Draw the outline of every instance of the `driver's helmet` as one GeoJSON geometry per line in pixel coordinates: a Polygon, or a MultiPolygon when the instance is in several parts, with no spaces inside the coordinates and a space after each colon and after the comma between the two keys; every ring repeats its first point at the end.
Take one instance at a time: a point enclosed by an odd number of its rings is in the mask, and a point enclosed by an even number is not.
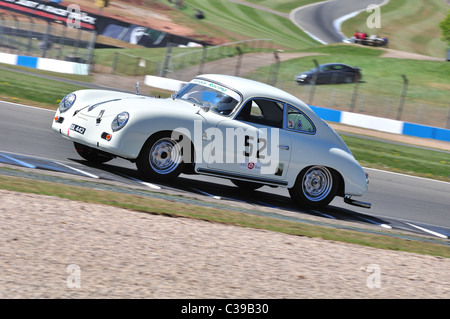
{"type": "Polygon", "coordinates": [[[236,102],[233,98],[227,95],[223,95],[220,99],[218,103],[216,105],[217,110],[222,114],[227,115],[231,113],[234,108],[235,104],[237,104],[233,102],[236,102]]]}

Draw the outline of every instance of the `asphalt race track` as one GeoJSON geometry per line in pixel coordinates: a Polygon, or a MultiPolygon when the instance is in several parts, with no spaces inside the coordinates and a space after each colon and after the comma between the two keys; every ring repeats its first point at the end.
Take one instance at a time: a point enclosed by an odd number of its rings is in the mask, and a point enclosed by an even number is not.
{"type": "Polygon", "coordinates": [[[250,203],[257,207],[281,208],[293,212],[299,219],[307,215],[320,216],[325,220],[334,219],[374,225],[383,228],[401,229],[434,237],[446,239],[450,238],[450,197],[450,183],[443,182],[369,169],[370,180],[369,191],[361,200],[373,203],[371,210],[345,204],[339,196],[325,209],[311,211],[298,209],[292,202],[286,189],[265,187],[247,194],[240,191],[228,180],[196,175],[183,175],[174,183],[167,185],[140,180],[134,164],[122,159],[115,159],[103,165],[91,166],[74,151],[72,142],[53,132],[51,127],[54,111],[0,101],[0,163],[40,170],[62,172],[95,180],[110,180],[128,185],[136,185],[159,192],[174,191],[200,196],[206,196],[218,201],[227,200],[250,203]]]}
{"type": "Polygon", "coordinates": [[[298,8],[291,13],[290,17],[293,22],[312,37],[325,44],[340,42],[344,39],[342,35],[338,32],[337,32],[334,24],[338,19],[355,12],[363,10],[366,10],[369,4],[381,5],[386,0],[332,0],[330,1],[324,1],[298,8]]]}

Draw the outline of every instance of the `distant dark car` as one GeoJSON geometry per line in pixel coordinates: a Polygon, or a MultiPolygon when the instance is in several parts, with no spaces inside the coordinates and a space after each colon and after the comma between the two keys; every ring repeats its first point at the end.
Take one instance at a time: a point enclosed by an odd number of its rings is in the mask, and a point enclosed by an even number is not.
{"type": "MultiPolygon", "coordinates": [[[[356,82],[360,80],[362,76],[359,68],[340,63],[326,63],[328,64],[323,64],[318,67],[317,79],[316,84],[328,84],[347,83],[351,83],[356,82]]],[[[310,84],[314,82],[314,76],[316,72],[316,68],[312,69],[312,70],[300,73],[295,76],[295,81],[301,84],[310,84]]]]}

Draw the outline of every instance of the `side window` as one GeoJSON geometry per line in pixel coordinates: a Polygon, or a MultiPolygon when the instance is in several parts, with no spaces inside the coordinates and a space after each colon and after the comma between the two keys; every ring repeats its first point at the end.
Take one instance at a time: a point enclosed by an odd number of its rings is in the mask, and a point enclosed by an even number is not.
{"type": "Polygon", "coordinates": [[[297,109],[291,106],[288,106],[288,116],[286,126],[287,129],[305,133],[314,134],[315,132],[315,127],[312,122],[307,116],[297,109]]]}
{"type": "Polygon", "coordinates": [[[257,103],[253,100],[252,100],[250,101],[249,102],[251,106],[250,109],[250,116],[255,118],[256,117],[263,117],[261,109],[257,103]]]}
{"type": "Polygon", "coordinates": [[[236,118],[238,120],[260,124],[279,128],[283,128],[283,112],[284,104],[280,102],[273,100],[266,99],[260,98],[262,99],[254,99],[250,100],[245,104],[236,118]]]}

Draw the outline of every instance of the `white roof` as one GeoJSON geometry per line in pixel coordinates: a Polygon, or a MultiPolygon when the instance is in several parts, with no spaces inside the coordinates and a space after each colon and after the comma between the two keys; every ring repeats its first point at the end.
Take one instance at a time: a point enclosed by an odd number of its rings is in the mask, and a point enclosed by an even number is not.
{"type": "Polygon", "coordinates": [[[244,99],[255,97],[265,97],[272,98],[297,105],[301,105],[306,106],[306,104],[302,101],[296,97],[280,89],[267,84],[252,80],[244,78],[234,76],[219,74],[205,74],[203,75],[199,75],[195,78],[201,78],[212,81],[220,83],[227,87],[235,89],[243,95],[244,99]]]}

